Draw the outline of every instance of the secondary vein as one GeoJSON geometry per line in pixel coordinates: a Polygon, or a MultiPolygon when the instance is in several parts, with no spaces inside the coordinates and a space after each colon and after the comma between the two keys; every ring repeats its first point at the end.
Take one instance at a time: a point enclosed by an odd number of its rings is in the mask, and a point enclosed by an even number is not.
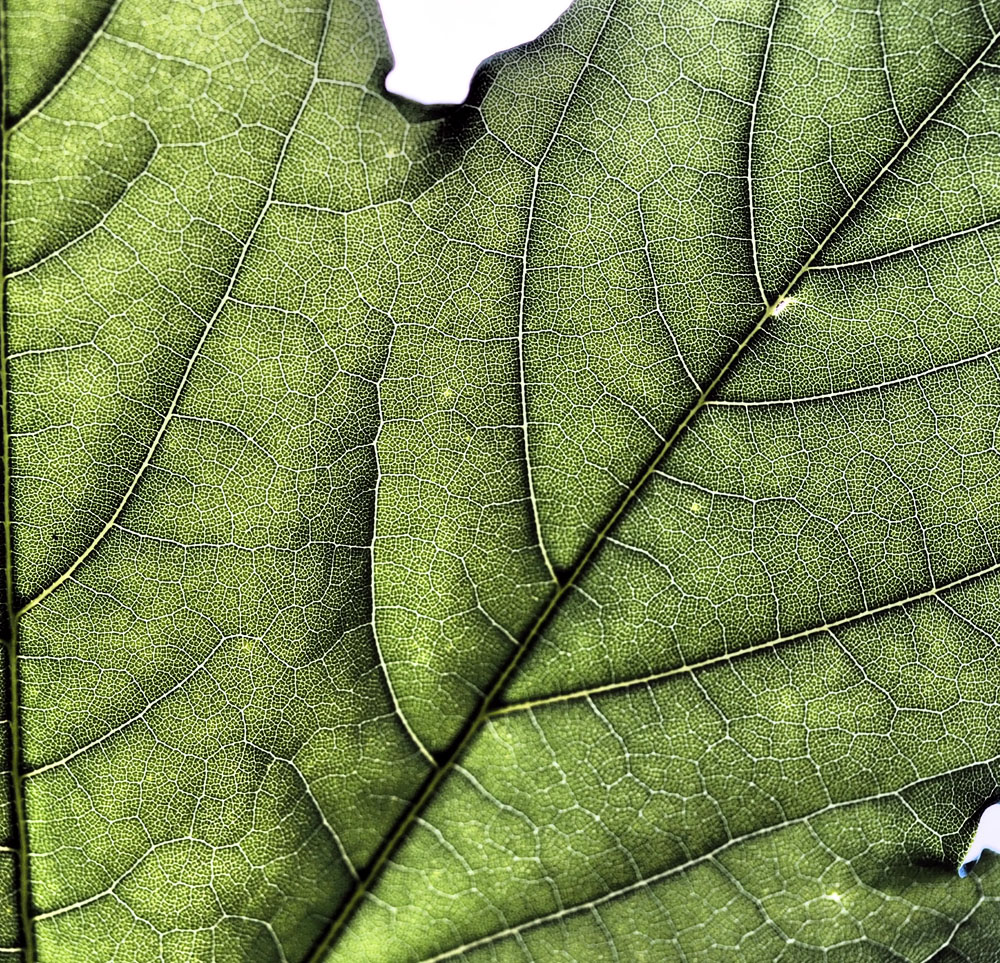
{"type": "MultiPolygon", "coordinates": [[[[100,22],[96,26],[84,47],[79,52],[74,59],[53,84],[30,106],[5,129],[8,134],[12,133],[28,120],[42,112],[45,108],[64,87],[85,60],[98,41],[104,34],[107,27],[117,12],[122,0],[112,0],[100,22]]],[[[5,108],[4,119],[5,125],[7,116],[5,108]]]]}
{"type": "Polygon", "coordinates": [[[670,678],[695,672],[718,665],[731,662],[762,651],[770,650],[787,643],[798,641],[839,628],[847,627],[868,618],[874,618],[919,602],[939,597],[945,593],[1000,572],[1000,561],[941,585],[933,585],[927,589],[899,599],[792,633],[768,639],[762,642],[643,676],[504,705],[493,710],[492,717],[512,714],[548,705],[569,702],[665,681],[670,678]]]}
{"type": "Polygon", "coordinates": [[[60,586],[70,579],[116,525],[150,467],[170,424],[175,416],[197,361],[224,308],[228,305],[261,226],[270,209],[276,190],[279,175],[291,141],[319,80],[319,62],[330,25],[330,13],[328,4],[315,61],[313,75],[280,147],[267,193],[256,218],[238,255],[227,285],[216,307],[204,326],[198,341],[187,362],[170,403],[140,465],[114,511],[97,534],[61,575],[56,578],[17,611],[17,616],[22,616],[39,604],[60,586]]]}
{"type": "MultiPolygon", "coordinates": [[[[25,785],[18,663],[18,624],[22,617],[73,575],[115,525],[148,469],[174,415],[198,357],[232,292],[273,198],[282,164],[295,131],[319,79],[319,64],[330,25],[330,10],[328,5],[317,49],[313,75],[280,149],[266,197],[257,218],[237,259],[229,283],[188,361],[170,405],[140,467],[114,513],[98,534],[62,575],[18,610],[14,573],[11,492],[11,436],[7,332],[6,222],[8,141],[13,129],[4,131],[0,167],[0,278],[3,316],[0,321],[0,459],[2,463],[5,594],[7,677],[7,703],[10,714],[11,781],[17,854],[17,905],[24,951],[23,963],[36,963],[37,954],[33,922],[25,785]]],[[[0,9],[0,53],[6,75],[5,17],[0,9]]],[[[6,117],[6,84],[4,84],[3,106],[6,117]]]]}
{"type": "MultiPolygon", "coordinates": [[[[904,794],[924,785],[929,784],[942,777],[935,775],[916,779],[896,789],[866,796],[829,802],[824,806],[803,815],[777,822],[731,837],[710,850],[616,888],[589,900],[569,905],[546,915],[530,919],[484,936],[425,959],[420,963],[436,963],[457,957],[476,949],[540,926],[544,926],[633,894],[701,864],[716,860],[730,850],[744,844],[796,826],[806,825],[831,813],[858,806],[890,800],[901,800],[904,794]]],[[[961,767],[950,774],[991,766],[1000,762],[1000,756],[961,767]]]]}

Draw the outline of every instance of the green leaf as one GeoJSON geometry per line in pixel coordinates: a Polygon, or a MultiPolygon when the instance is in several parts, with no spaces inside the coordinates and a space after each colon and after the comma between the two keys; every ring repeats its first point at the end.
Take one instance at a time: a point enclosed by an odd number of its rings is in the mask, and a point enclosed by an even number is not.
{"type": "Polygon", "coordinates": [[[489,62],[463,107],[422,110],[383,93],[389,57],[374,1],[199,3],[189,0],[5,0],[3,425],[8,640],[0,946],[24,963],[660,960],[994,960],[1000,939],[1000,869],[989,855],[963,880],[955,875],[981,812],[1000,786],[1000,677],[996,658],[1000,570],[1000,5],[972,0],[680,0],[668,3],[579,1],[541,40],[489,62]]]}

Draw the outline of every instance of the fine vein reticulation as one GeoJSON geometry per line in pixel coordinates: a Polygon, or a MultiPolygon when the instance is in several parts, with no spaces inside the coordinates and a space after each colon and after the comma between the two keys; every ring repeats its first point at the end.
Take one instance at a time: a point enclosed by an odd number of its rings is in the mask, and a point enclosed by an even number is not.
{"type": "Polygon", "coordinates": [[[1000,927],[997,885],[988,859],[960,884],[953,874],[975,816],[1000,787],[994,660],[1000,476],[995,320],[1000,310],[997,11],[961,3],[578,3],[543,37],[486,65],[466,106],[424,111],[383,94],[387,52],[374,2],[334,0],[322,7],[8,1],[3,10],[4,79],[2,396],[9,734],[0,869],[0,949],[28,961],[581,959],[989,959],[1000,927]]]}
{"type": "MultiPolygon", "coordinates": [[[[713,396],[720,384],[776,310],[792,295],[798,283],[860,203],[905,152],[909,145],[946,105],[968,75],[982,63],[996,46],[997,38],[995,34],[975,59],[934,106],[827,232],[774,301],[767,305],[760,318],[727,358],[669,437],[586,548],[574,570],[553,594],[551,599],[487,692],[477,713],[466,725],[454,749],[435,771],[394,832],[380,850],[365,879],[361,881],[310,958],[310,963],[318,963],[323,959],[371,885],[443,780],[457,764],[466,747],[489,717],[521,659],[557,609],[564,596],[572,590],[596,553],[679,438],[713,396]]],[[[780,3],[775,3],[761,71],[762,79],[780,3]]],[[[754,249],[754,271],[762,297],[766,298],[756,261],[756,242],[751,232],[751,242],[754,249]]],[[[1000,567],[998,563],[956,582],[956,584],[996,571],[1000,567]]],[[[537,175],[529,206],[528,233],[537,185],[537,175]]],[[[748,166],[747,181],[751,196],[750,206],[752,231],[752,177],[748,166]]],[[[595,42],[595,49],[608,24],[606,20],[595,42]]],[[[923,597],[936,596],[937,589],[930,589],[923,597]]],[[[752,129],[748,157],[752,155],[752,129]]],[[[691,666],[682,671],[694,671],[699,666],[691,666]]],[[[569,95],[577,89],[579,77],[569,95]]],[[[591,53],[583,64],[588,67],[591,53]]],[[[908,599],[893,605],[907,604],[908,599]]]]}

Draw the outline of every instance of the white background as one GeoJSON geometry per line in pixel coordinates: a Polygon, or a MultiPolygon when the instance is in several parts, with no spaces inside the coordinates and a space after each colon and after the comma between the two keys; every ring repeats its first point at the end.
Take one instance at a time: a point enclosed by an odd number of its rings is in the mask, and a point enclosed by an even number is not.
{"type": "Polygon", "coordinates": [[[386,86],[392,92],[423,103],[459,103],[465,99],[471,78],[478,64],[490,55],[533,39],[546,29],[569,5],[569,0],[417,0],[379,0],[396,65],[387,78],[386,86]]]}

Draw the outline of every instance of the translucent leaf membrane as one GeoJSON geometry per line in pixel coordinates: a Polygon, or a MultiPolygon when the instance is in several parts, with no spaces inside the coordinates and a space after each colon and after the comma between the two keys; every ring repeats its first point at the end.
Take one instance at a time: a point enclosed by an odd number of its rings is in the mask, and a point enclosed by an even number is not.
{"type": "Polygon", "coordinates": [[[55,8],[14,0],[5,8],[5,388],[12,565],[7,617],[21,705],[12,720],[9,682],[0,807],[0,950],[42,961],[669,960],[993,960],[1000,933],[995,858],[957,879],[984,805],[998,796],[996,609],[1000,582],[998,304],[1000,8],[963,2],[577,3],[538,41],[489,61],[462,107],[428,111],[383,92],[390,63],[374,0],[208,6],[135,0],[55,8]]]}

